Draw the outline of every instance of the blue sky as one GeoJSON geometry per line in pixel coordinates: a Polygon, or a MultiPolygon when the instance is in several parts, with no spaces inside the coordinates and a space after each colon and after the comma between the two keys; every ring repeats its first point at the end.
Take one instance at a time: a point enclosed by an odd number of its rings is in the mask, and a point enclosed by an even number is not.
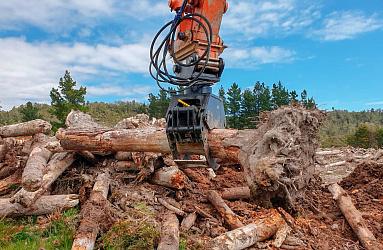
{"type": "MultiPolygon", "coordinates": [[[[306,90],[315,98],[322,109],[339,109],[360,110],[383,107],[383,2],[379,0],[345,0],[341,1],[319,0],[229,0],[230,8],[223,20],[221,36],[229,47],[222,56],[226,61],[226,68],[221,83],[226,88],[236,81],[243,89],[251,87],[258,80],[270,85],[280,80],[290,89],[306,90]]],[[[78,83],[88,87],[88,101],[146,100],[149,93],[158,91],[156,85],[147,73],[149,44],[156,31],[173,16],[167,5],[168,0],[1,0],[0,5],[0,103],[4,110],[28,101],[49,103],[49,90],[58,84],[58,80],[68,68],[78,83]]]]}

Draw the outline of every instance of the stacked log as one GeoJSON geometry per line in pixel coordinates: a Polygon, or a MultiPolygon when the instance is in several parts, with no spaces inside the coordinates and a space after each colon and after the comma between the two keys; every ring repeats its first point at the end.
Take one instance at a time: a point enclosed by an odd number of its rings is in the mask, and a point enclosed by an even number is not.
{"type": "MultiPolygon", "coordinates": [[[[157,201],[166,212],[162,218],[161,237],[158,249],[179,249],[179,231],[186,232],[192,229],[200,215],[215,223],[220,216],[225,222],[226,229],[232,230],[212,240],[212,249],[243,249],[257,242],[266,240],[281,232],[287,232],[284,219],[278,213],[274,213],[268,218],[245,225],[240,217],[233,212],[224,200],[247,199],[255,198],[268,201],[277,196],[292,205],[296,194],[310,178],[310,169],[316,149],[316,140],[314,135],[320,122],[322,113],[315,111],[308,111],[301,109],[284,108],[269,114],[258,130],[248,130],[216,129],[208,132],[208,143],[211,156],[218,159],[220,165],[242,165],[246,174],[248,187],[221,190],[221,194],[214,190],[208,191],[206,197],[210,204],[212,210],[218,210],[217,216],[212,216],[196,206],[194,211],[191,207],[185,209],[159,197],[157,201]]],[[[197,178],[191,171],[179,169],[171,160],[163,160],[163,155],[171,153],[163,122],[150,122],[148,116],[139,116],[127,119],[114,128],[105,128],[93,120],[90,116],[73,110],[68,116],[66,122],[67,129],[60,129],[54,138],[44,135],[50,132],[50,125],[40,120],[0,128],[0,137],[19,136],[33,136],[33,142],[28,148],[29,154],[24,165],[21,160],[16,172],[2,178],[0,169],[0,191],[7,190],[15,183],[21,183],[22,188],[9,198],[0,200],[0,216],[14,216],[52,213],[55,209],[66,209],[79,204],[78,195],[49,195],[53,184],[73,163],[77,155],[92,164],[104,160],[102,167],[121,173],[137,172],[136,184],[146,179],[152,184],[162,186],[177,198],[190,193],[190,178],[197,178]]],[[[72,249],[93,249],[98,236],[113,219],[108,215],[109,209],[108,193],[111,180],[110,173],[99,174],[88,201],[82,204],[81,220],[72,249]]],[[[198,145],[186,144],[177,146],[179,153],[198,155],[205,154],[198,145]]],[[[8,145],[0,148],[0,157],[10,149],[8,145]]],[[[277,236],[279,246],[283,241],[283,237],[277,236]]],[[[209,183],[207,175],[203,181],[209,183]]]]}

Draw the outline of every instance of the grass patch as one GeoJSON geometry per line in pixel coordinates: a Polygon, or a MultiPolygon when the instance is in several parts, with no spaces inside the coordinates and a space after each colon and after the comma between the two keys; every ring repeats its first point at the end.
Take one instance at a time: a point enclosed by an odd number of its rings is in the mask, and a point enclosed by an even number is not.
{"type": "Polygon", "coordinates": [[[21,219],[6,219],[0,220],[0,249],[5,250],[31,250],[43,248],[47,250],[64,249],[71,249],[73,238],[76,230],[78,210],[77,208],[73,208],[60,214],[54,214],[46,217],[46,223],[37,223],[37,217],[35,216],[28,217],[21,219]]]}
{"type": "Polygon", "coordinates": [[[138,203],[133,205],[130,209],[128,213],[128,219],[120,222],[115,223],[109,231],[103,236],[102,240],[104,248],[110,250],[125,249],[130,250],[153,249],[157,245],[160,235],[160,233],[156,227],[156,223],[154,219],[154,213],[150,209],[145,203],[138,203]]]}

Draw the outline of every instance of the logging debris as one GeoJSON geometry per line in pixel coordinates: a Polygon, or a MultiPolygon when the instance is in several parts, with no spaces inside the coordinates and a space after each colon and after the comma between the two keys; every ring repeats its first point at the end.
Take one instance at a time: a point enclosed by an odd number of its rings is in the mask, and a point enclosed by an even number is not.
{"type": "MultiPolygon", "coordinates": [[[[169,248],[203,249],[213,242],[216,249],[242,249],[246,247],[260,248],[309,249],[314,246],[318,249],[362,249],[362,245],[327,189],[327,184],[338,182],[350,196],[357,209],[361,211],[368,228],[381,245],[383,220],[382,171],[381,154],[376,150],[366,150],[349,148],[316,150],[317,145],[314,133],[320,124],[323,114],[318,111],[308,111],[298,108],[286,107],[264,116],[259,129],[254,131],[243,131],[227,130],[213,132],[212,147],[217,156],[222,156],[221,168],[211,175],[207,169],[178,169],[169,154],[165,137],[151,137],[151,143],[165,143],[161,146],[145,145],[139,139],[146,138],[139,131],[159,135],[164,126],[164,120],[150,120],[145,114],[126,119],[114,128],[106,128],[100,125],[89,116],[78,112],[72,112],[67,119],[69,129],[60,131],[57,136],[61,141],[60,150],[52,150],[51,158],[44,170],[42,181],[36,181],[37,192],[28,192],[22,183],[22,175],[33,150],[37,145],[40,133],[0,140],[0,145],[7,141],[6,153],[0,161],[0,173],[3,168],[5,172],[0,180],[0,201],[5,202],[2,211],[9,216],[26,216],[30,214],[51,214],[57,209],[63,210],[80,203],[81,211],[78,217],[79,225],[73,250],[78,242],[87,242],[88,249],[113,247],[124,249],[134,246],[138,249],[169,248]],[[112,135],[111,140],[128,133],[138,143],[125,151],[126,140],[114,150],[112,145],[100,140],[83,144],[80,140],[75,143],[67,136],[73,135],[82,130],[85,141],[93,131],[95,136],[102,139],[106,135],[112,135]],[[95,202],[93,193],[97,182],[105,172],[109,173],[108,189],[95,202]],[[54,205],[55,196],[72,197],[69,207],[62,203],[54,205]],[[158,150],[154,153],[128,152],[137,149],[146,150],[153,146],[158,150]],[[236,217],[235,223],[228,223],[226,214],[229,210],[236,217]],[[40,207],[43,200],[45,205],[49,199],[53,199],[49,208],[40,207]],[[280,209],[268,208],[283,206],[291,215],[280,209]],[[231,247],[224,245],[234,236],[231,247]],[[299,211],[299,217],[290,217],[296,215],[293,210],[299,211]],[[297,171],[301,171],[307,176],[299,176],[297,171]],[[7,172],[6,168],[14,168],[13,172],[7,172]],[[244,154],[249,148],[251,154],[244,154]],[[55,165],[50,163],[56,159],[55,165]]],[[[53,137],[44,136],[53,141],[53,137]]]]}

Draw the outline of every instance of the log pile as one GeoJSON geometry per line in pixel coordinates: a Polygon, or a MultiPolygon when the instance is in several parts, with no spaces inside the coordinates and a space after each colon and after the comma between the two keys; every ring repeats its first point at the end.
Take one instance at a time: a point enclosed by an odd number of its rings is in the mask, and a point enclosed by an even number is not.
{"type": "MultiPolygon", "coordinates": [[[[202,235],[204,240],[203,244],[213,249],[243,249],[264,244],[270,247],[294,246],[304,250],[307,246],[304,241],[292,240],[292,233],[299,231],[283,209],[274,209],[275,201],[289,212],[293,212],[301,192],[314,176],[313,168],[317,148],[316,133],[323,117],[322,113],[316,110],[310,111],[300,108],[286,107],[265,115],[258,129],[241,131],[229,129],[211,130],[207,138],[212,156],[218,159],[221,169],[216,173],[203,169],[180,169],[173,163],[164,127],[164,120],[151,120],[145,114],[125,119],[111,129],[97,123],[87,114],[73,111],[67,116],[66,128],[59,129],[55,136],[51,136],[49,124],[40,120],[0,128],[0,195],[0,216],[5,217],[48,214],[80,205],[80,218],[72,249],[94,249],[99,243],[98,237],[107,231],[115,222],[129,219],[132,215],[127,213],[143,202],[158,215],[160,223],[156,227],[160,233],[156,243],[157,249],[179,249],[181,236],[186,233],[202,235]],[[56,192],[69,175],[81,172],[79,188],[73,193],[56,192]],[[230,176],[232,170],[241,174],[240,180],[230,176]],[[227,171],[229,180],[221,179],[227,171]]],[[[179,147],[179,152],[198,156],[204,153],[195,145],[184,145],[179,147]]],[[[340,152],[320,151],[319,156],[333,155],[340,152]]]]}

